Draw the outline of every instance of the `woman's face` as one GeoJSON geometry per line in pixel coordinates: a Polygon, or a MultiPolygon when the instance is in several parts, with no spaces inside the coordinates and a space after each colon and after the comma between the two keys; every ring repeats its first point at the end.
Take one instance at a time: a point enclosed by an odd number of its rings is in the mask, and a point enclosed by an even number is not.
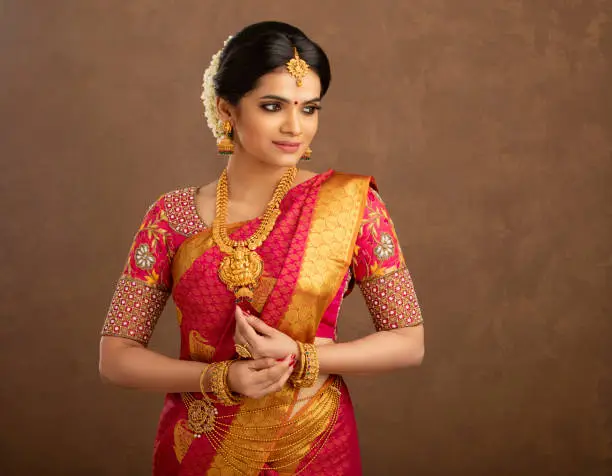
{"type": "Polygon", "coordinates": [[[290,75],[286,68],[282,67],[261,77],[255,88],[244,96],[236,107],[228,106],[234,131],[233,139],[235,144],[236,153],[244,154],[267,164],[281,166],[293,166],[298,162],[317,132],[321,85],[318,75],[311,70],[303,79],[302,86],[298,87],[295,78],[290,75]]]}

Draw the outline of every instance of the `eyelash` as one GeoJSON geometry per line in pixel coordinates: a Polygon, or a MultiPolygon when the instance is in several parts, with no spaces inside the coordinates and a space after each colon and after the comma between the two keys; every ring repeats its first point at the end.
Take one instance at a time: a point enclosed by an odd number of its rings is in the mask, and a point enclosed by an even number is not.
{"type": "MultiPolygon", "coordinates": [[[[281,104],[279,103],[267,103],[261,105],[261,108],[267,112],[272,112],[270,113],[276,112],[280,110],[281,104]],[[268,108],[270,106],[277,106],[276,110],[272,110],[268,108]]],[[[315,114],[317,110],[322,110],[321,106],[317,105],[312,105],[308,106],[305,106],[305,108],[311,108],[313,112],[308,112],[305,114],[309,115],[313,115],[315,114]]]]}

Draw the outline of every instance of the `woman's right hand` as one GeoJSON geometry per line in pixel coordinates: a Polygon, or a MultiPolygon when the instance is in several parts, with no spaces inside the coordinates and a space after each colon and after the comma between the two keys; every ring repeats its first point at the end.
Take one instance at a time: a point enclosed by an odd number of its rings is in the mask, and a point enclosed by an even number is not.
{"type": "Polygon", "coordinates": [[[281,361],[278,361],[272,358],[263,358],[251,360],[245,360],[237,361],[230,365],[227,378],[229,387],[232,391],[253,399],[261,398],[269,394],[280,391],[291,375],[295,365],[295,359],[290,355],[281,361]]]}

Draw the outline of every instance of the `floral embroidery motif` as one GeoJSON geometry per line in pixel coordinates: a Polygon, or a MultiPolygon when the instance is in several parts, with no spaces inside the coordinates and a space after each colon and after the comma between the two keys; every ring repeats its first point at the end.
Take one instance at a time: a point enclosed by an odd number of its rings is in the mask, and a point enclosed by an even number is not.
{"type": "Polygon", "coordinates": [[[373,320],[377,331],[386,330],[418,325],[423,322],[420,308],[409,271],[405,267],[382,276],[365,281],[359,284],[365,301],[373,320]]]}
{"type": "Polygon", "coordinates": [[[197,213],[195,202],[195,197],[196,187],[190,187],[167,193],[165,197],[165,209],[168,221],[171,227],[176,231],[184,235],[189,236],[205,229],[206,225],[202,221],[197,213]]]}
{"type": "Polygon", "coordinates": [[[136,249],[135,254],[135,262],[138,267],[144,270],[148,270],[152,269],[156,261],[154,256],[150,251],[148,244],[143,243],[136,249]]]}
{"type": "Polygon", "coordinates": [[[381,235],[379,244],[374,249],[374,253],[380,260],[384,261],[388,259],[393,255],[395,251],[395,247],[393,239],[388,233],[382,233],[381,235]]]}
{"type": "Polygon", "coordinates": [[[168,265],[172,259],[176,235],[169,226],[167,217],[161,201],[157,201],[150,208],[143,220],[134,238],[123,274],[142,281],[148,285],[165,291],[171,288],[170,271],[168,265]]]}
{"type": "Polygon", "coordinates": [[[146,346],[150,339],[157,321],[163,310],[169,296],[168,292],[153,288],[140,281],[124,275],[119,280],[102,329],[102,335],[122,337],[134,340],[146,346]]]}
{"type": "Polygon", "coordinates": [[[383,276],[393,271],[397,271],[405,266],[404,260],[393,224],[385,205],[375,190],[369,189],[362,222],[355,245],[352,265],[356,282],[358,283],[365,280],[383,276]]]}

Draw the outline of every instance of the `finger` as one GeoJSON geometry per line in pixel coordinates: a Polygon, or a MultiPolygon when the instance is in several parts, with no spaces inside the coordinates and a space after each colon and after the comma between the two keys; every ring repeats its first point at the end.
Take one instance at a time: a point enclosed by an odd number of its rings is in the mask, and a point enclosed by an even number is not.
{"type": "Polygon", "coordinates": [[[284,359],[280,362],[276,362],[276,365],[272,366],[267,369],[260,371],[255,379],[255,383],[261,385],[265,388],[281,379],[282,377],[288,369],[293,369],[292,360],[293,360],[290,355],[284,359]]]}
{"type": "Polygon", "coordinates": [[[248,368],[253,371],[261,371],[273,367],[279,363],[275,359],[271,358],[260,358],[249,361],[248,368]]]}
{"type": "MultiPolygon", "coordinates": [[[[247,333],[249,329],[252,330],[242,315],[237,312],[236,315],[236,331],[240,333],[244,341],[245,342],[249,342],[249,336],[247,333]]],[[[236,308],[239,309],[241,308],[236,308]]]]}
{"type": "Polygon", "coordinates": [[[243,335],[237,327],[234,334],[234,342],[237,344],[243,344],[243,346],[246,341],[246,340],[243,335]]]}
{"type": "Polygon", "coordinates": [[[276,382],[274,382],[267,387],[261,391],[266,395],[270,393],[280,392],[293,372],[293,367],[291,364],[288,369],[284,372],[276,382]]]}
{"type": "Polygon", "coordinates": [[[254,344],[262,338],[250,324],[244,316],[241,316],[238,321],[241,323],[240,330],[245,338],[247,339],[249,343],[254,344]]]}
{"type": "Polygon", "coordinates": [[[274,328],[268,325],[262,320],[248,314],[243,314],[245,320],[248,325],[261,334],[268,336],[271,336],[278,331],[274,328]]]}

